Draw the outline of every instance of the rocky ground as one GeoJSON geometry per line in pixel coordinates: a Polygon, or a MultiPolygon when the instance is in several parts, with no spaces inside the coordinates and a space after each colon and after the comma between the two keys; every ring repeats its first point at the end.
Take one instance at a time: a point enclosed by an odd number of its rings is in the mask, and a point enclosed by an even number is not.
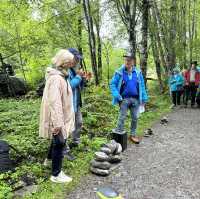
{"type": "Polygon", "coordinates": [[[123,154],[123,160],[109,177],[99,177],[92,174],[83,178],[79,186],[66,198],[73,199],[96,199],[97,197],[95,191],[100,187],[109,186],[119,191],[125,199],[200,199],[200,109],[189,109],[177,109],[168,115],[168,124],[164,125],[159,122],[152,127],[154,134],[152,137],[143,139],[140,145],[129,144],[127,149],[123,154]]]}

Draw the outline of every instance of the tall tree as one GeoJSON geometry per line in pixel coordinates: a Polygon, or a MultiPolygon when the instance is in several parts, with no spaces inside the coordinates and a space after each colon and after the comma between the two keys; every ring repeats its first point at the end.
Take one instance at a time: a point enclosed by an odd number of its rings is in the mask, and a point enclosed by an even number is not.
{"type": "MultiPolygon", "coordinates": [[[[159,84],[161,94],[164,90],[164,89],[162,78],[162,73],[161,64],[160,53],[158,49],[159,47],[158,48],[158,43],[156,34],[154,34],[156,26],[155,28],[154,23],[153,24],[151,19],[151,23],[149,27],[150,27],[150,31],[151,47],[153,56],[156,69],[156,72],[159,84]]],[[[152,20],[152,17],[151,18],[152,20]]]]}
{"type": "Polygon", "coordinates": [[[176,32],[177,32],[176,28],[177,22],[176,24],[177,20],[176,16],[177,8],[177,0],[171,0],[171,4],[170,13],[171,14],[170,21],[171,19],[170,24],[170,30],[169,43],[170,45],[169,52],[168,56],[169,54],[169,63],[168,67],[171,72],[174,66],[175,68],[176,60],[176,53],[175,49],[176,39],[176,32]]]}
{"type": "Polygon", "coordinates": [[[160,57],[161,63],[164,68],[165,72],[165,75],[167,78],[168,74],[168,70],[166,61],[165,56],[165,47],[164,49],[161,37],[162,36],[161,34],[161,30],[159,29],[158,22],[155,9],[154,6],[155,6],[154,4],[151,8],[151,20],[154,27],[152,34],[155,34],[156,36],[156,38],[158,46],[160,57]]]}
{"type": "Polygon", "coordinates": [[[95,78],[95,82],[97,86],[99,84],[98,69],[96,55],[96,41],[95,36],[93,23],[93,19],[91,14],[90,1],[88,0],[83,0],[83,6],[86,20],[87,24],[88,34],[88,39],[90,50],[91,61],[93,73],[95,78]]]}
{"type": "Polygon", "coordinates": [[[95,3],[96,8],[95,10],[94,23],[96,28],[97,46],[97,56],[98,70],[98,74],[99,80],[102,80],[102,43],[100,35],[101,20],[100,5],[100,1],[98,0],[95,3]]]}
{"type": "Polygon", "coordinates": [[[130,49],[134,56],[136,56],[136,33],[137,15],[137,9],[138,1],[136,0],[113,0],[113,1],[117,8],[119,14],[127,30],[128,35],[129,39],[130,49]]]}
{"type": "Polygon", "coordinates": [[[142,9],[141,7],[142,11],[142,41],[141,58],[140,64],[141,66],[141,70],[142,70],[145,81],[146,83],[147,67],[148,51],[148,32],[149,20],[148,22],[149,18],[149,0],[142,0],[142,9]]]}

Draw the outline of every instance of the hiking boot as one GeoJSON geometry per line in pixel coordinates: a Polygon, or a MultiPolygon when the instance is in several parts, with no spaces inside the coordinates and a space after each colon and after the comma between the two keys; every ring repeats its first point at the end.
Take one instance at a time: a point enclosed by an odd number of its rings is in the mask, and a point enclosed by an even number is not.
{"type": "Polygon", "coordinates": [[[66,175],[65,175],[63,171],[62,171],[57,175],[59,176],[51,176],[50,179],[52,182],[59,183],[68,183],[72,181],[72,178],[66,175]]]}
{"type": "Polygon", "coordinates": [[[140,142],[140,140],[135,136],[131,135],[129,138],[130,141],[136,144],[139,144],[140,142]]]}
{"type": "Polygon", "coordinates": [[[64,153],[64,157],[68,158],[67,159],[67,160],[72,161],[73,161],[77,158],[69,151],[64,153]]]}

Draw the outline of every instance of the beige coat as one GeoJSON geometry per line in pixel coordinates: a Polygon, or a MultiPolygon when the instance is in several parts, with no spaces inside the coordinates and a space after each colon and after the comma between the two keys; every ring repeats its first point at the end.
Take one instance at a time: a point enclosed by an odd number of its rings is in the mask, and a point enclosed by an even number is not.
{"type": "Polygon", "coordinates": [[[47,68],[46,77],[46,83],[44,91],[41,105],[40,120],[39,136],[45,138],[52,138],[52,136],[53,128],[60,127],[62,128],[62,132],[65,139],[69,136],[69,135],[74,129],[74,123],[75,119],[73,107],[73,99],[72,90],[70,85],[69,82],[64,79],[64,77],[63,73],[58,70],[51,68],[47,68]]]}

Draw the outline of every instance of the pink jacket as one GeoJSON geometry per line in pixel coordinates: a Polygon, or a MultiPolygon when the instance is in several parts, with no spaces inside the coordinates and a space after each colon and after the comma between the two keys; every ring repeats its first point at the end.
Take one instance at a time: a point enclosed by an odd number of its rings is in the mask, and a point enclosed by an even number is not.
{"type": "Polygon", "coordinates": [[[74,123],[75,119],[73,107],[73,99],[72,90],[69,83],[64,78],[64,74],[61,72],[55,69],[51,68],[47,68],[46,75],[46,83],[44,91],[41,105],[40,120],[39,136],[45,138],[51,139],[52,137],[53,128],[60,127],[62,128],[62,132],[65,139],[69,136],[69,135],[74,129],[74,123]]]}

